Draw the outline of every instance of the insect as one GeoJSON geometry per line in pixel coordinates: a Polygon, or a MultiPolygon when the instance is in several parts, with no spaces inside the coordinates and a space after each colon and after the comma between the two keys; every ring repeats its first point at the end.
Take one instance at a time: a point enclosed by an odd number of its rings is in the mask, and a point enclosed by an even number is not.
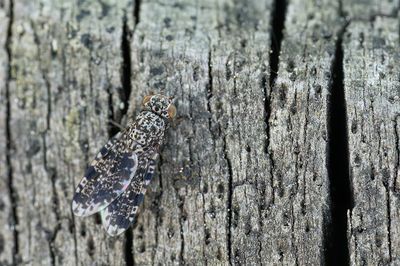
{"type": "Polygon", "coordinates": [[[126,128],[110,139],[108,143],[101,149],[88,168],[84,176],[77,187],[72,202],[73,213],[77,216],[88,216],[100,211],[103,225],[108,234],[114,236],[123,233],[134,221],[137,210],[143,200],[146,189],[154,174],[157,159],[165,134],[170,122],[176,115],[176,110],[172,98],[158,94],[146,96],[143,101],[143,109],[134,121],[130,121],[126,128]]]}

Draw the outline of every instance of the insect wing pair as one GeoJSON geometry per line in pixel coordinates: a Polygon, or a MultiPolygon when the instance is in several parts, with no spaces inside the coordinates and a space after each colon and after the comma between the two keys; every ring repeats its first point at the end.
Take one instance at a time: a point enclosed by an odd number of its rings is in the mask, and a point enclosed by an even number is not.
{"type": "Polygon", "coordinates": [[[154,174],[159,148],[162,144],[165,132],[168,127],[169,121],[175,117],[176,109],[171,98],[161,95],[149,95],[144,98],[143,103],[144,108],[133,122],[128,124],[126,128],[111,139],[99,152],[88,168],[85,174],[76,189],[72,204],[73,213],[77,216],[88,216],[101,211],[102,221],[107,233],[113,236],[123,233],[134,221],[137,210],[143,200],[146,189],[154,174]]]}

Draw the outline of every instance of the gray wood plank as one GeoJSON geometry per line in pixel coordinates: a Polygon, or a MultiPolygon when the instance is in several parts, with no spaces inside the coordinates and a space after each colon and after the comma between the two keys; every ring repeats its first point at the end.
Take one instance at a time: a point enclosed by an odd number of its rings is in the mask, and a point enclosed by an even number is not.
{"type": "Polygon", "coordinates": [[[212,79],[212,94],[209,100],[212,117],[213,134],[218,137],[216,143],[224,153],[219,153],[226,162],[228,178],[225,188],[227,201],[229,234],[228,241],[230,262],[234,264],[246,264],[253,265],[265,263],[266,258],[264,252],[266,245],[264,241],[265,230],[264,225],[265,205],[271,196],[270,175],[269,177],[270,160],[265,152],[266,134],[265,94],[268,89],[269,72],[270,68],[269,61],[271,41],[271,30],[270,26],[272,19],[273,1],[249,1],[245,2],[227,1],[218,6],[219,11],[217,19],[218,31],[213,35],[211,40],[213,49],[211,53],[212,79]]]}
{"type": "Polygon", "coordinates": [[[354,200],[354,208],[348,213],[350,252],[351,250],[351,263],[355,265],[396,265],[400,263],[400,245],[399,232],[400,228],[399,173],[399,127],[400,107],[399,103],[400,91],[400,84],[398,76],[400,69],[398,64],[400,52],[399,47],[399,26],[398,19],[377,17],[373,22],[358,21],[352,22],[346,32],[343,45],[344,55],[345,90],[348,121],[348,127],[350,158],[350,170],[354,200]]]}
{"type": "Polygon", "coordinates": [[[195,263],[225,264],[229,262],[257,263],[261,261],[260,247],[259,206],[256,177],[250,172],[257,174],[266,164],[263,145],[264,139],[257,136],[265,134],[265,123],[263,113],[263,77],[268,66],[270,13],[272,9],[270,1],[251,1],[247,3],[228,1],[215,2],[209,1],[193,4],[189,1],[165,1],[151,2],[143,1],[141,6],[140,21],[133,37],[133,96],[137,104],[146,90],[164,91],[177,98],[179,121],[176,127],[171,129],[168,142],[163,152],[159,182],[148,195],[134,235],[135,262],[139,264],[163,262],[168,264],[195,263]],[[242,205],[242,198],[246,198],[248,206],[242,205]],[[247,145],[251,145],[252,152],[246,150],[247,145]]]}
{"type": "Polygon", "coordinates": [[[76,3],[61,1],[16,1],[13,27],[12,54],[12,82],[10,86],[12,143],[15,149],[12,155],[13,178],[17,195],[18,236],[20,245],[19,250],[22,262],[35,265],[57,265],[122,264],[124,260],[124,237],[110,239],[94,217],[83,219],[73,217],[70,208],[71,200],[75,187],[84,173],[84,169],[89,161],[108,138],[107,125],[110,109],[110,98],[115,110],[120,106],[118,94],[122,90],[121,75],[122,64],[121,45],[124,13],[133,11],[132,3],[128,1],[119,1],[118,3],[90,1],[76,3]]]}
{"type": "Polygon", "coordinates": [[[329,241],[331,213],[330,209],[329,180],[327,165],[328,128],[327,117],[329,108],[328,104],[332,81],[332,68],[335,57],[335,45],[342,23],[339,17],[339,6],[337,2],[327,1],[291,1],[288,8],[280,58],[279,71],[275,85],[272,89],[271,96],[271,115],[269,119],[270,133],[270,143],[268,151],[273,161],[272,176],[273,195],[269,207],[266,212],[265,229],[265,240],[268,248],[265,252],[265,257],[286,265],[303,264],[317,265],[326,263],[325,250],[329,241]]]}
{"type": "Polygon", "coordinates": [[[143,96],[151,90],[176,97],[179,120],[175,127],[171,128],[167,137],[167,142],[162,152],[160,168],[145,201],[142,212],[139,217],[133,240],[135,263],[144,265],[163,263],[172,265],[183,264],[226,263],[228,258],[226,233],[227,227],[226,190],[221,192],[219,197],[213,197],[218,185],[225,186],[228,180],[225,162],[215,154],[215,146],[209,127],[209,112],[207,108],[207,87],[209,83],[209,60],[210,46],[208,35],[215,23],[216,9],[214,1],[203,1],[195,3],[190,1],[143,1],[141,4],[140,19],[133,37],[132,61],[133,79],[133,110],[137,108],[143,96]]]}
{"type": "Polygon", "coordinates": [[[14,0],[11,47],[11,77],[8,77],[7,29],[9,0],[0,3],[0,41],[0,134],[5,140],[0,145],[0,230],[0,264],[23,263],[33,265],[184,265],[262,265],[325,265],[336,254],[331,245],[337,198],[333,197],[332,182],[341,176],[332,175],[329,146],[337,144],[331,134],[339,134],[330,119],[335,85],[343,83],[347,116],[350,175],[354,206],[348,213],[347,233],[351,264],[400,264],[399,160],[399,41],[398,3],[394,1],[361,1],[295,0],[287,1],[287,12],[274,9],[286,7],[279,0],[219,1],[162,0],[82,1],[14,0]],[[123,125],[140,110],[142,98],[151,91],[176,97],[178,117],[168,132],[156,174],[134,226],[126,234],[116,238],[107,236],[96,216],[82,219],[72,216],[70,205],[74,191],[88,163],[115,130],[109,124],[110,118],[123,125]],[[17,230],[13,231],[13,206],[16,206],[17,230]],[[281,50],[280,45],[280,22],[284,23],[281,50]],[[343,64],[344,80],[338,75],[343,64]],[[15,192],[15,197],[10,196],[10,185],[15,192]],[[15,255],[15,237],[19,245],[15,255]],[[9,120],[10,136],[6,133],[9,120]],[[12,146],[6,146],[8,136],[12,146]]]}
{"type": "MultiPolygon", "coordinates": [[[[326,106],[335,42],[334,37],[342,24],[338,17],[338,4],[323,3],[326,7],[321,14],[310,16],[320,7],[309,1],[304,12],[304,4],[299,1],[290,4],[277,87],[270,92],[268,85],[270,37],[269,25],[271,18],[265,15],[272,10],[272,3],[255,1],[243,4],[227,1],[211,8],[205,3],[195,6],[184,2],[164,1],[155,3],[142,2],[141,18],[134,36],[133,54],[134,88],[144,86],[174,94],[178,99],[178,113],[184,118],[176,129],[171,130],[169,143],[164,150],[161,171],[160,188],[154,187],[155,193],[148,198],[134,235],[135,263],[149,263],[160,261],[174,263],[178,261],[192,263],[202,256],[211,262],[254,263],[318,263],[323,261],[325,226],[329,218],[328,181],[326,170],[326,106]],[[265,97],[271,97],[271,146],[266,150],[265,97]],[[185,172],[188,164],[191,172],[182,178],[179,171],[185,172]],[[217,200],[218,190],[223,191],[221,196],[226,202],[217,200]],[[206,10],[204,17],[195,9],[206,10]],[[220,239],[210,251],[207,246],[214,246],[214,239],[220,239]],[[173,181],[163,177],[176,175],[173,181]],[[152,206],[159,204],[155,210],[151,210],[150,201],[152,206]],[[199,181],[194,188],[187,186],[199,181]],[[196,232],[193,239],[189,232],[196,232]],[[160,202],[154,203],[152,196],[160,202]],[[287,131],[289,125],[293,133],[287,131]]],[[[143,95],[134,93],[136,104],[143,95]]]]}

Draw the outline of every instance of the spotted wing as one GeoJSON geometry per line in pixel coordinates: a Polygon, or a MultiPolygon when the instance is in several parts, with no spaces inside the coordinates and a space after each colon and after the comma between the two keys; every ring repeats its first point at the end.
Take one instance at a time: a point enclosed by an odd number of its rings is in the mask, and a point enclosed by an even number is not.
{"type": "Polygon", "coordinates": [[[112,236],[118,235],[124,232],[134,221],[137,210],[143,200],[147,188],[155,172],[156,160],[158,154],[154,154],[152,157],[146,160],[145,167],[139,167],[137,174],[128,187],[125,192],[104,209],[101,212],[102,222],[108,234],[112,236]]]}
{"type": "Polygon", "coordinates": [[[100,151],[86,171],[85,175],[77,187],[72,203],[72,210],[76,216],[87,216],[95,213],[103,209],[124,192],[135,175],[138,164],[138,158],[137,154],[128,148],[125,140],[127,137],[127,130],[119,133],[106,144],[100,151]]]}

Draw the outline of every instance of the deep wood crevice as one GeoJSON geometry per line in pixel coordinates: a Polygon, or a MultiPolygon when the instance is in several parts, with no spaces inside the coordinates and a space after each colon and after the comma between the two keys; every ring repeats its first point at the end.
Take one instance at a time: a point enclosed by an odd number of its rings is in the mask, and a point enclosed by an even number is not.
{"type": "MultiPolygon", "coordinates": [[[[120,123],[122,118],[126,115],[129,107],[129,101],[132,89],[131,82],[131,61],[130,34],[126,16],[124,16],[123,21],[123,31],[121,43],[122,57],[123,62],[121,80],[123,88],[120,94],[120,98],[123,104],[120,117],[118,123],[120,123]]],[[[132,229],[128,229],[125,233],[125,261],[127,266],[134,266],[133,245],[133,233],[132,229]]]]}
{"type": "MultiPolygon", "coordinates": [[[[123,23],[121,45],[122,67],[121,81],[123,89],[120,93],[120,98],[123,104],[123,107],[121,111],[120,120],[127,114],[129,107],[129,103],[132,90],[132,73],[131,42],[133,33],[129,27],[128,22],[127,14],[125,12],[123,19],[123,23]]],[[[133,246],[133,233],[132,229],[128,229],[125,233],[125,259],[126,265],[131,266],[135,265],[133,246]]],[[[141,0],[135,0],[134,3],[133,15],[134,25],[132,30],[134,31],[139,23],[140,13],[141,0]]]]}
{"type": "Polygon", "coordinates": [[[215,148],[215,141],[216,137],[213,131],[212,118],[211,99],[213,96],[213,89],[214,91],[213,84],[213,79],[212,58],[212,49],[211,40],[210,42],[207,61],[208,71],[208,81],[206,87],[207,110],[209,114],[208,121],[208,125],[210,133],[211,133],[213,145],[215,148]]]}
{"type": "Polygon", "coordinates": [[[272,101],[271,97],[275,84],[276,79],[278,75],[279,65],[279,58],[281,51],[281,47],[285,25],[287,2],[286,0],[275,0],[273,6],[273,10],[270,25],[270,50],[271,52],[269,56],[269,76],[268,81],[266,75],[262,77],[261,81],[264,92],[264,105],[266,132],[266,136],[265,151],[267,155],[270,162],[269,172],[271,180],[272,192],[272,205],[274,202],[275,193],[274,180],[274,175],[273,171],[275,166],[273,155],[270,150],[270,125],[269,121],[271,113],[271,109],[272,101]]]}
{"type": "MultiPolygon", "coordinates": [[[[208,121],[208,128],[212,137],[213,147],[215,147],[215,142],[216,136],[214,136],[212,128],[212,114],[211,103],[210,101],[213,96],[213,80],[212,57],[212,49],[211,40],[208,41],[210,41],[207,61],[208,71],[208,81],[206,87],[207,110],[208,114],[209,114],[208,121]]],[[[209,245],[209,233],[206,222],[206,206],[204,194],[204,192],[202,189],[201,196],[202,194],[203,208],[203,217],[204,227],[203,225],[205,245],[209,245]]],[[[203,259],[207,265],[207,258],[205,254],[205,250],[206,248],[204,246],[203,251],[203,259]]],[[[203,175],[200,167],[200,175],[203,176],[203,175]]]]}
{"type": "Polygon", "coordinates": [[[270,72],[269,81],[270,90],[272,90],[276,79],[278,74],[279,66],[279,58],[281,51],[281,47],[283,36],[283,31],[285,26],[285,22],[287,5],[287,0],[275,0],[273,6],[272,19],[271,17],[270,36],[271,40],[270,49],[271,53],[269,59],[270,72]]]}
{"type": "Polygon", "coordinates": [[[126,115],[129,107],[129,101],[132,90],[131,79],[131,69],[132,71],[131,63],[132,65],[131,58],[131,34],[130,29],[128,25],[126,13],[123,19],[123,28],[121,46],[123,63],[122,61],[122,70],[121,81],[123,89],[120,95],[121,100],[123,104],[123,107],[121,111],[121,118],[126,115]]]}
{"type": "Polygon", "coordinates": [[[17,211],[18,202],[14,184],[13,169],[11,161],[11,155],[13,151],[11,127],[11,119],[12,115],[11,108],[10,83],[12,78],[12,30],[14,19],[14,4],[13,0],[10,0],[8,13],[9,21],[7,29],[7,33],[5,47],[6,52],[7,56],[7,70],[5,86],[5,107],[6,111],[5,118],[5,133],[6,149],[5,153],[8,183],[8,188],[10,200],[11,210],[11,227],[13,231],[13,256],[12,260],[14,265],[18,264],[20,260],[19,253],[19,237],[18,228],[19,220],[18,216],[17,211]]]}
{"type": "Polygon", "coordinates": [[[134,3],[133,18],[134,16],[134,25],[136,29],[136,25],[139,23],[140,19],[140,12],[141,4],[141,0],[135,0],[134,3]]]}
{"type": "Polygon", "coordinates": [[[349,265],[350,259],[347,235],[347,211],[351,209],[353,205],[352,194],[349,171],[349,154],[347,124],[347,115],[345,97],[344,77],[343,66],[343,53],[342,40],[348,25],[347,23],[338,33],[335,52],[331,70],[331,77],[330,94],[328,100],[328,111],[327,124],[328,128],[327,165],[330,195],[330,215],[331,219],[329,223],[326,227],[325,246],[325,261],[327,265],[349,265]]]}
{"type": "Polygon", "coordinates": [[[129,228],[125,233],[125,253],[124,251],[125,257],[125,261],[127,266],[131,266],[135,265],[134,261],[133,250],[133,232],[131,228],[129,228]]]}

